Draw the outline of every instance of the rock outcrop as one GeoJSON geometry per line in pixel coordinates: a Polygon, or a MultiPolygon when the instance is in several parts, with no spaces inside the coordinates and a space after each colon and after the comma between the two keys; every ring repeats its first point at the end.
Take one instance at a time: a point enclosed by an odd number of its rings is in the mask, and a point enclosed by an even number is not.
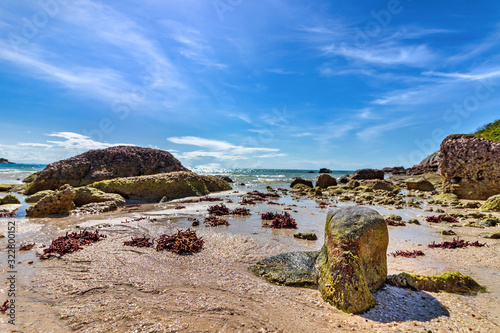
{"type": "Polygon", "coordinates": [[[27,208],[26,211],[26,215],[29,217],[35,217],[52,215],[59,214],[66,214],[75,208],[74,200],[76,192],[75,189],[68,185],[63,185],[60,189],[51,194],[45,196],[41,199],[34,205],[27,208]]]}
{"type": "Polygon", "coordinates": [[[384,178],[384,173],[382,170],[370,169],[359,169],[361,170],[356,170],[350,177],[350,179],[360,180],[369,179],[378,179],[383,180],[384,178]]]}
{"type": "Polygon", "coordinates": [[[495,141],[481,138],[471,135],[460,134],[447,136],[441,144],[439,156],[440,160],[440,170],[443,181],[443,193],[455,193],[460,199],[485,200],[494,195],[500,194],[500,158],[500,143],[495,141]]]}
{"type": "Polygon", "coordinates": [[[387,167],[382,169],[382,172],[383,170],[385,174],[386,173],[394,175],[402,175],[406,174],[406,171],[404,167],[402,166],[398,166],[396,167],[387,167]]]}
{"type": "Polygon", "coordinates": [[[320,290],[324,299],[344,312],[353,313],[365,312],[376,304],[375,303],[372,293],[384,285],[387,275],[387,250],[389,239],[387,226],[382,216],[375,210],[363,207],[348,207],[328,212],[325,230],[325,243],[318,258],[319,280],[320,290]]]}
{"type": "Polygon", "coordinates": [[[327,188],[330,186],[336,186],[337,184],[336,179],[332,177],[326,173],[320,174],[316,182],[316,186],[320,187],[321,188],[327,188]]]}
{"type": "Polygon", "coordinates": [[[435,189],[434,185],[429,181],[423,178],[411,178],[413,179],[408,179],[406,182],[406,186],[408,190],[410,190],[431,191],[435,189]]]}
{"type": "Polygon", "coordinates": [[[49,189],[54,190],[65,184],[68,184],[75,187],[87,185],[98,181],[123,177],[138,176],[188,170],[181,165],[181,164],[173,155],[166,151],[153,149],[130,146],[117,146],[111,148],[96,150],[92,150],[77,156],[50,164],[43,170],[37,173],[25,192],[27,194],[32,194],[42,190],[49,189]]]}
{"type": "Polygon", "coordinates": [[[319,173],[332,173],[332,171],[330,169],[326,168],[321,168],[319,171],[319,173]]]}
{"type": "Polygon", "coordinates": [[[54,193],[54,191],[52,190],[43,190],[29,196],[25,198],[25,202],[31,204],[36,203],[43,198],[48,195],[54,193]]]}
{"type": "Polygon", "coordinates": [[[369,180],[362,180],[360,183],[361,186],[365,186],[374,190],[377,190],[392,191],[395,189],[394,184],[388,181],[384,180],[375,179],[371,179],[369,180]]]}
{"type": "Polygon", "coordinates": [[[313,185],[312,181],[308,180],[305,180],[299,177],[298,177],[294,179],[290,186],[292,189],[295,185],[300,184],[302,184],[307,186],[311,188],[313,187],[313,185]]]}
{"type": "Polygon", "coordinates": [[[202,176],[189,171],[179,171],[153,175],[120,178],[96,182],[89,186],[105,192],[110,193],[118,193],[126,199],[137,200],[143,202],[158,202],[164,197],[170,200],[192,196],[199,196],[219,191],[230,190],[231,186],[225,181],[215,176],[202,176]]]}
{"type": "Polygon", "coordinates": [[[4,158],[0,158],[0,164],[16,164],[12,162],[11,162],[4,158]]]}

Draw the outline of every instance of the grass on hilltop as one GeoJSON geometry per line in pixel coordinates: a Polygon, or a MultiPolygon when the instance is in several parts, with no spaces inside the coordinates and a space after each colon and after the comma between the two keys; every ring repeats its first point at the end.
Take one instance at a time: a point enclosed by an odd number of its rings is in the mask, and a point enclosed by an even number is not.
{"type": "Polygon", "coordinates": [[[480,128],[474,133],[475,136],[495,141],[500,142],[500,119],[499,119],[480,128]]]}

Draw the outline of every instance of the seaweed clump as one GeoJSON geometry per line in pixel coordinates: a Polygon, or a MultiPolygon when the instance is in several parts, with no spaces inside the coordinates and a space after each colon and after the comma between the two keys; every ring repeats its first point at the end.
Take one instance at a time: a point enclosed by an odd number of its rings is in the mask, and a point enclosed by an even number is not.
{"type": "Polygon", "coordinates": [[[4,305],[0,306],[0,312],[4,313],[8,310],[9,306],[8,307],[9,303],[9,300],[7,300],[2,304],[4,305]]]}
{"type": "Polygon", "coordinates": [[[143,236],[145,237],[141,237],[133,238],[129,241],[125,241],[124,244],[124,245],[128,246],[139,247],[152,247],[153,245],[153,239],[151,242],[149,237],[143,236]]]}
{"type": "Polygon", "coordinates": [[[243,198],[241,202],[239,203],[242,205],[254,205],[256,204],[255,200],[246,198],[243,198]]]}
{"type": "Polygon", "coordinates": [[[184,231],[178,230],[177,234],[170,235],[162,234],[157,241],[156,251],[161,251],[165,250],[179,254],[189,254],[201,251],[204,241],[202,238],[197,236],[195,230],[188,229],[184,231]]]}
{"type": "Polygon", "coordinates": [[[82,249],[81,245],[82,246],[90,244],[96,242],[100,241],[102,238],[106,238],[107,236],[99,233],[97,229],[93,232],[85,230],[78,233],[76,232],[68,233],[64,236],[59,237],[52,241],[51,245],[46,249],[44,249],[43,254],[36,254],[42,260],[48,259],[55,256],[57,254],[61,256],[65,254],[72,253],[82,249]]]}
{"type": "Polygon", "coordinates": [[[231,212],[232,215],[246,216],[250,216],[251,214],[249,209],[243,208],[237,208],[232,211],[231,212]]]}
{"type": "Polygon", "coordinates": [[[0,212],[0,218],[5,217],[12,218],[16,216],[17,214],[14,212],[10,212],[4,213],[6,212],[0,212]]]}
{"type": "Polygon", "coordinates": [[[469,246],[478,247],[483,247],[488,245],[485,243],[479,243],[479,241],[471,242],[463,240],[464,239],[459,239],[459,237],[455,237],[452,241],[445,241],[441,243],[435,243],[434,240],[431,244],[427,244],[429,248],[440,248],[447,249],[464,248],[469,246]]]}
{"type": "Polygon", "coordinates": [[[35,245],[35,243],[23,243],[22,245],[21,243],[19,250],[22,251],[28,251],[32,249],[35,245]]]}
{"type": "Polygon", "coordinates": [[[401,257],[411,258],[415,258],[418,256],[424,256],[425,254],[423,251],[419,250],[409,251],[405,251],[398,250],[395,252],[388,253],[394,257],[403,256],[401,257]]]}
{"type": "Polygon", "coordinates": [[[263,227],[268,227],[278,229],[286,228],[287,229],[295,229],[297,228],[297,224],[294,218],[291,217],[289,213],[285,212],[282,214],[269,212],[267,213],[261,214],[261,218],[264,220],[272,220],[271,224],[264,224],[263,227]]]}
{"type": "Polygon", "coordinates": [[[210,226],[211,227],[221,226],[226,225],[224,226],[229,226],[229,222],[227,220],[211,215],[213,216],[206,217],[204,221],[204,223],[210,226]]]}
{"type": "Polygon", "coordinates": [[[214,216],[218,216],[229,215],[230,213],[229,209],[222,203],[223,204],[212,206],[211,205],[208,209],[209,215],[214,216]]]}
{"type": "Polygon", "coordinates": [[[386,218],[385,221],[386,224],[392,226],[406,226],[406,223],[402,221],[397,221],[393,219],[389,218],[386,218]]]}
{"type": "Polygon", "coordinates": [[[457,223],[458,221],[457,219],[452,216],[443,215],[440,215],[436,216],[430,216],[426,217],[426,221],[432,223],[439,223],[444,222],[457,223]]]}

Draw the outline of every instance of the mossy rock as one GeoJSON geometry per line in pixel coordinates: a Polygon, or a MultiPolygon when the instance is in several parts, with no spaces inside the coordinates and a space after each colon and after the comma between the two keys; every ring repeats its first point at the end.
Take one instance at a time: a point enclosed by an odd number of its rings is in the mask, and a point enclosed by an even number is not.
{"type": "Polygon", "coordinates": [[[35,172],[37,173],[34,173],[22,180],[22,182],[28,184],[33,182],[39,173],[40,172],[35,172]]]}
{"type": "Polygon", "coordinates": [[[100,190],[95,188],[88,187],[82,186],[84,187],[79,187],[75,189],[76,193],[74,201],[77,207],[83,206],[91,203],[95,203],[113,201],[118,206],[126,204],[126,200],[119,194],[113,193],[106,193],[100,190]]]}
{"type": "Polygon", "coordinates": [[[35,203],[37,202],[46,196],[55,192],[52,190],[42,190],[44,191],[40,191],[27,197],[26,196],[25,202],[28,203],[35,203]]]}
{"type": "Polygon", "coordinates": [[[495,239],[500,239],[500,232],[494,232],[490,233],[482,233],[481,232],[480,237],[484,238],[495,239]]]}
{"type": "Polygon", "coordinates": [[[387,215],[383,216],[386,218],[390,218],[391,220],[398,221],[402,221],[402,217],[398,215],[392,214],[387,215]]]}
{"type": "Polygon", "coordinates": [[[204,176],[198,175],[192,172],[180,171],[161,174],[143,176],[120,178],[96,182],[89,186],[108,193],[118,193],[126,199],[137,200],[148,202],[159,202],[164,196],[170,200],[182,198],[190,196],[200,196],[219,191],[230,190],[231,186],[225,181],[215,176],[204,176]]]}
{"type": "Polygon", "coordinates": [[[13,189],[17,186],[14,184],[0,184],[0,192],[9,192],[13,191],[13,189]]]}
{"type": "Polygon", "coordinates": [[[8,194],[10,195],[7,195],[2,198],[0,198],[0,205],[15,204],[20,204],[20,202],[18,198],[16,196],[12,195],[8,194]]]}
{"type": "Polygon", "coordinates": [[[456,233],[452,230],[448,230],[445,229],[441,230],[441,235],[449,236],[456,235],[456,233]]]}
{"type": "Polygon", "coordinates": [[[458,201],[458,197],[456,194],[450,193],[442,193],[444,194],[440,194],[433,197],[433,200],[436,201],[443,202],[441,201],[448,202],[454,202],[458,201]]]}
{"type": "Polygon", "coordinates": [[[387,277],[387,283],[396,287],[409,288],[415,290],[420,290],[432,292],[444,292],[462,294],[475,294],[478,292],[485,292],[486,289],[469,276],[463,275],[457,271],[445,272],[438,276],[421,275],[405,273],[405,272],[395,275],[391,275],[387,277]]]}
{"type": "Polygon", "coordinates": [[[255,274],[262,277],[270,282],[289,286],[302,287],[313,287],[317,285],[318,273],[315,267],[315,265],[319,252],[315,251],[310,252],[289,252],[266,258],[259,261],[254,265],[250,266],[249,269],[255,274]]]}
{"type": "Polygon", "coordinates": [[[297,184],[295,184],[292,188],[292,190],[297,191],[303,190],[308,191],[312,189],[313,188],[305,184],[299,183],[297,184]]]}
{"type": "Polygon", "coordinates": [[[317,235],[314,233],[302,233],[298,232],[293,235],[294,237],[295,238],[309,240],[317,240],[317,235]]]}
{"type": "Polygon", "coordinates": [[[496,196],[489,197],[487,200],[480,208],[481,211],[494,212],[500,212],[500,195],[494,195],[496,196]]]}
{"type": "Polygon", "coordinates": [[[410,219],[407,221],[407,223],[412,224],[420,225],[420,223],[418,219],[414,218],[410,219]]]}

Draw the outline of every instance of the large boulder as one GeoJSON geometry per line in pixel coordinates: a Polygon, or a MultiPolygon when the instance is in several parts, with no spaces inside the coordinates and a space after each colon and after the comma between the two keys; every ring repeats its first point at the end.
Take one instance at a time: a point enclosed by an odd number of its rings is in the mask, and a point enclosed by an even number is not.
{"type": "Polygon", "coordinates": [[[327,217],[325,229],[325,243],[318,258],[319,284],[320,290],[324,299],[341,310],[350,313],[358,313],[366,311],[375,305],[372,293],[384,285],[387,274],[387,250],[389,239],[387,226],[382,216],[374,210],[364,207],[355,206],[330,211],[327,217]]]}
{"type": "Polygon", "coordinates": [[[293,181],[290,186],[292,189],[295,185],[300,184],[302,184],[307,186],[311,188],[313,187],[313,185],[312,181],[308,180],[305,180],[300,177],[296,177],[293,181]]]}
{"type": "Polygon", "coordinates": [[[166,151],[154,149],[129,146],[118,146],[110,148],[97,150],[92,150],[80,155],[48,165],[45,169],[35,175],[24,194],[32,194],[42,190],[50,189],[54,190],[65,184],[68,184],[75,187],[88,185],[96,181],[111,179],[122,177],[138,176],[188,170],[181,165],[181,164],[173,155],[166,151]]]}
{"type": "Polygon", "coordinates": [[[490,212],[500,212],[500,195],[495,195],[491,197],[480,207],[480,210],[490,212]]]}
{"type": "Polygon", "coordinates": [[[336,179],[332,177],[326,173],[320,174],[316,182],[316,186],[318,186],[321,188],[327,188],[330,186],[336,186],[337,184],[336,179]]]}
{"type": "Polygon", "coordinates": [[[498,142],[470,135],[461,134],[463,135],[451,135],[447,137],[442,141],[440,149],[440,170],[443,181],[443,192],[456,194],[460,199],[485,200],[494,195],[500,194],[500,165],[498,162],[500,159],[500,143],[498,142]]]}
{"type": "Polygon", "coordinates": [[[35,205],[31,206],[26,209],[26,215],[29,217],[35,217],[52,215],[57,214],[66,214],[75,208],[74,199],[76,194],[75,189],[68,185],[63,185],[60,189],[51,194],[47,195],[38,201],[35,205]]]}
{"type": "Polygon", "coordinates": [[[126,199],[143,201],[144,202],[158,202],[164,197],[170,200],[192,196],[200,196],[219,191],[230,190],[231,186],[225,181],[215,176],[204,176],[188,171],[180,171],[161,174],[120,178],[96,182],[89,186],[108,193],[118,193],[126,199]]]}
{"type": "Polygon", "coordinates": [[[79,187],[75,189],[76,192],[74,202],[77,207],[78,207],[92,203],[106,202],[111,201],[118,205],[125,205],[126,201],[120,194],[112,193],[106,193],[98,189],[90,187],[82,186],[84,187],[79,187]]]}
{"type": "Polygon", "coordinates": [[[384,178],[384,171],[380,170],[372,169],[359,169],[361,170],[357,170],[351,175],[350,179],[360,180],[369,179],[378,179],[383,180],[384,178]]]}

